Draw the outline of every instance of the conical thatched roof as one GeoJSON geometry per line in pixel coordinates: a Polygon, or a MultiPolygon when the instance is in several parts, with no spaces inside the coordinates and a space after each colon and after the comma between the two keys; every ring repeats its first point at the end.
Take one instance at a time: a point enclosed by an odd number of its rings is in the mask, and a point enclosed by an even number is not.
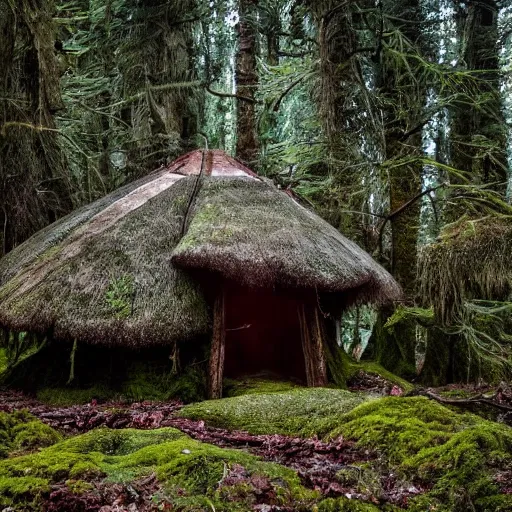
{"type": "Polygon", "coordinates": [[[313,213],[220,151],[196,151],[182,157],[173,163],[73,213],[41,231],[0,260],[0,325],[13,330],[52,331],[55,338],[133,345],[165,344],[206,333],[210,325],[210,315],[200,285],[185,269],[204,269],[246,285],[288,288],[313,288],[320,292],[338,293],[350,298],[347,302],[386,302],[398,298],[399,288],[391,276],[358,247],[313,213]]]}

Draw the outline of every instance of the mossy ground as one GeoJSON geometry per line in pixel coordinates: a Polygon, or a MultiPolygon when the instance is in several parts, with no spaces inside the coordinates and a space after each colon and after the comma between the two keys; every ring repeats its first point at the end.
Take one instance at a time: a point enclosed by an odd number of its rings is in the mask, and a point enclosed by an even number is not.
{"type": "Polygon", "coordinates": [[[11,414],[0,412],[0,459],[22,452],[31,451],[54,444],[61,440],[62,436],[55,430],[38,420],[33,416],[24,411],[17,411],[11,414]]]}
{"type": "Polygon", "coordinates": [[[376,450],[380,457],[360,468],[358,478],[377,474],[375,494],[379,494],[379,472],[386,468],[411,485],[415,484],[429,491],[410,501],[409,509],[417,512],[428,510],[447,511],[512,511],[512,496],[500,492],[494,477],[501,471],[510,471],[512,467],[512,430],[507,426],[486,420],[474,415],[457,413],[424,397],[389,397],[371,400],[341,390],[321,389],[305,389],[279,393],[243,396],[194,404],[185,407],[180,414],[192,418],[200,418],[213,425],[233,429],[241,429],[256,433],[281,433],[304,436],[315,434],[328,438],[342,437],[356,441],[360,447],[376,450]]]}
{"type": "MultiPolygon", "coordinates": [[[[154,472],[162,486],[158,499],[171,505],[172,510],[203,510],[209,503],[215,510],[230,511],[247,511],[257,502],[259,489],[253,488],[256,482],[265,482],[268,504],[288,506],[293,505],[298,510],[310,510],[313,504],[320,501],[319,494],[302,486],[295,472],[280,465],[264,462],[256,457],[242,451],[220,448],[195,441],[174,428],[164,428],[150,431],[98,429],[83,435],[67,439],[37,453],[0,461],[0,506],[17,506],[16,510],[39,510],[53,483],[67,481],[103,480],[109,482],[127,483],[154,472]]],[[[86,485],[81,487],[84,492],[90,488],[86,485]]]]}
{"type": "Polygon", "coordinates": [[[369,399],[366,395],[353,393],[344,390],[325,388],[297,388],[286,392],[255,393],[218,400],[212,400],[186,406],[180,411],[180,415],[192,419],[202,419],[211,425],[224,428],[245,430],[253,434],[269,434],[276,433],[288,435],[312,436],[322,432],[327,432],[336,426],[343,414],[369,399]]]}
{"type": "MultiPolygon", "coordinates": [[[[500,491],[499,475],[512,475],[512,430],[507,426],[469,414],[462,414],[423,397],[371,397],[366,394],[331,388],[303,388],[290,384],[257,379],[226,383],[225,391],[232,397],[187,405],[181,410],[180,415],[223,428],[245,430],[255,434],[275,434],[332,439],[339,436],[355,441],[359,447],[377,453],[377,458],[356,464],[353,470],[340,471],[336,478],[342,483],[353,481],[356,491],[384,500],[383,475],[393,474],[406,486],[416,486],[422,493],[409,499],[408,511],[464,512],[468,510],[496,512],[512,510],[512,495],[500,491]]],[[[24,412],[0,415],[0,446],[6,447],[0,456],[10,457],[0,461],[0,505],[18,510],[39,510],[54,484],[66,482],[78,493],[86,493],[99,482],[128,484],[154,472],[161,488],[155,498],[177,510],[207,510],[248,511],[257,503],[291,506],[293,510],[352,511],[396,510],[352,499],[326,499],[302,486],[295,472],[282,466],[265,462],[243,451],[223,449],[196,441],[175,429],[167,428],[145,431],[131,429],[117,430],[101,429],[63,440],[61,435],[24,412]]],[[[62,396],[67,403],[80,398],[67,392],[62,396]]],[[[382,374],[382,370],[367,363],[367,370],[382,374]]]]}
{"type": "Polygon", "coordinates": [[[267,393],[272,393],[289,391],[295,389],[301,388],[301,386],[288,381],[278,381],[269,379],[266,375],[256,376],[256,377],[237,379],[224,379],[223,384],[223,395],[226,397],[234,397],[243,395],[267,393]]]}

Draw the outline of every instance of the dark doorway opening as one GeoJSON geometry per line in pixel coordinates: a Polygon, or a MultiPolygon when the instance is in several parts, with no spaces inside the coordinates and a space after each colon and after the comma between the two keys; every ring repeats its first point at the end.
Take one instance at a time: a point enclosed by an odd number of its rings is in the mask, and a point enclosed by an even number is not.
{"type": "Polygon", "coordinates": [[[301,300],[266,289],[251,289],[230,284],[225,287],[225,359],[224,376],[231,377],[265,374],[274,378],[283,378],[306,384],[306,373],[298,311],[301,300]]]}

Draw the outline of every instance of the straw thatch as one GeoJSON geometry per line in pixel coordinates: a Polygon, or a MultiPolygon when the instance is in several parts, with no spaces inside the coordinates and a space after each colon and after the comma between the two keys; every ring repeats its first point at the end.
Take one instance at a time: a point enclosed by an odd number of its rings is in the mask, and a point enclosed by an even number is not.
{"type": "Polygon", "coordinates": [[[510,217],[489,217],[476,220],[462,219],[446,228],[437,242],[422,249],[418,266],[419,272],[420,294],[428,304],[433,304],[438,319],[445,325],[451,324],[460,314],[465,302],[472,299],[499,300],[506,300],[512,292],[512,223],[510,217]]]}
{"type": "Polygon", "coordinates": [[[351,302],[368,302],[381,303],[396,299],[399,294],[398,286],[391,276],[364,251],[315,214],[304,207],[266,181],[252,179],[206,178],[191,212],[191,221],[186,234],[173,252],[173,262],[182,268],[211,270],[247,286],[260,286],[272,288],[309,288],[321,292],[348,293],[351,302]]]}
{"type": "Polygon", "coordinates": [[[186,269],[202,269],[250,286],[311,289],[338,295],[343,302],[385,302],[397,298],[400,289],[391,276],[363,251],[310,211],[223,153],[198,151],[184,156],[172,164],[77,211],[40,232],[0,260],[0,326],[19,331],[50,332],[55,339],[78,339],[85,342],[144,346],[182,341],[209,332],[211,317],[201,286],[186,269]]]}
{"type": "MultiPolygon", "coordinates": [[[[189,196],[196,178],[168,175],[173,183],[138,207],[132,202],[144,200],[145,184],[139,182],[65,218],[21,245],[1,262],[0,324],[14,330],[44,332],[51,331],[54,338],[75,339],[95,343],[134,345],[165,344],[207,332],[209,325],[208,310],[197,284],[170,263],[171,253],[180,237],[189,196]]],[[[156,174],[147,183],[152,185],[163,176],[156,174]]]]}

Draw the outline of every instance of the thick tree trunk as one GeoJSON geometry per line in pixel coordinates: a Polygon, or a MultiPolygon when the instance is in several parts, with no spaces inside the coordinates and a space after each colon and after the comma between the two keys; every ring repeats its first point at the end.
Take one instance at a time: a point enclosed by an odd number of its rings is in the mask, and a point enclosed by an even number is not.
{"type": "MultiPolygon", "coordinates": [[[[421,201],[415,201],[391,219],[392,236],[391,257],[391,270],[392,274],[402,287],[406,303],[413,305],[416,291],[417,250],[421,201]]],[[[391,171],[389,176],[390,208],[391,213],[397,211],[420,193],[422,185],[421,177],[423,165],[419,164],[403,167],[391,171]]],[[[396,142],[388,140],[387,159],[400,158],[401,149],[395,146],[396,142]]],[[[416,151],[419,157],[421,150],[421,134],[409,141],[409,153],[416,151]]]]}
{"type": "Polygon", "coordinates": [[[257,33],[249,19],[254,13],[259,0],[239,0],[239,14],[240,20],[238,29],[239,33],[239,48],[236,58],[236,95],[253,101],[237,99],[237,134],[236,155],[238,159],[250,166],[254,166],[258,157],[258,141],[255,105],[254,101],[258,80],[256,65],[257,43],[257,33]]]}
{"type": "Polygon", "coordinates": [[[341,232],[350,239],[362,242],[362,231],[361,218],[347,212],[358,210],[354,192],[360,187],[362,175],[347,167],[347,153],[354,151],[358,144],[350,142],[357,129],[349,123],[353,116],[349,113],[351,101],[360,85],[360,71],[358,62],[355,58],[357,45],[356,32],[353,23],[350,3],[343,4],[333,0],[323,0],[318,2],[309,0],[308,5],[314,17],[317,28],[320,65],[319,84],[316,94],[323,128],[328,144],[328,171],[333,177],[337,192],[332,204],[327,205],[327,216],[331,222],[336,223],[341,232]]]}
{"type": "MultiPolygon", "coordinates": [[[[467,103],[453,110],[452,139],[452,166],[467,172],[472,184],[498,184],[493,188],[505,195],[507,178],[506,129],[500,99],[498,40],[498,9],[495,0],[471,1],[458,5],[457,24],[460,48],[459,64],[463,69],[479,71],[476,90],[478,106],[468,107],[467,103]]],[[[448,211],[448,221],[455,221],[464,211],[464,206],[448,211]]],[[[456,179],[452,178],[452,183],[457,183],[456,179]]]]}
{"type": "Polygon", "coordinates": [[[60,92],[60,78],[54,53],[54,27],[52,18],[54,7],[52,0],[22,1],[14,3],[5,0],[0,0],[0,58],[2,62],[0,78],[0,223],[2,230],[0,254],[7,252],[39,229],[72,209],[69,180],[54,121],[53,114],[63,107],[60,92]]]}
{"type": "MultiPolygon", "coordinates": [[[[391,248],[391,272],[404,290],[404,300],[407,305],[414,305],[416,290],[417,245],[421,202],[416,200],[401,210],[401,208],[421,193],[423,165],[421,159],[423,154],[421,133],[426,97],[425,86],[421,84],[408,68],[397,67],[392,60],[390,65],[385,57],[381,57],[377,73],[378,79],[377,83],[381,97],[389,107],[383,110],[385,127],[385,158],[389,165],[389,185],[392,241],[391,248]],[[401,95],[403,103],[400,108],[407,109],[408,114],[400,118],[395,99],[397,92],[408,86],[406,93],[401,95]],[[403,159],[413,163],[400,164],[403,159]]],[[[387,317],[393,310],[382,311],[374,336],[378,361],[389,370],[411,378],[410,371],[414,370],[416,335],[414,323],[402,328],[400,335],[389,335],[383,327],[387,317]]],[[[405,3],[389,2],[384,3],[384,10],[386,14],[395,16],[397,27],[406,38],[417,47],[419,53],[422,53],[424,42],[420,39],[421,31],[421,7],[418,1],[405,3]],[[407,23],[401,23],[398,18],[407,18],[407,23]]]]}
{"type": "MultiPolygon", "coordinates": [[[[419,226],[420,201],[415,201],[402,210],[398,210],[421,192],[423,165],[421,159],[423,153],[421,132],[426,102],[426,85],[421,83],[409,68],[400,66],[393,60],[389,61],[382,56],[377,73],[379,93],[388,107],[383,110],[385,127],[385,160],[391,164],[389,174],[390,200],[390,213],[401,211],[391,219],[392,237],[392,249],[391,268],[393,275],[404,289],[406,302],[413,303],[415,290],[418,230],[419,226]],[[402,93],[401,104],[396,104],[397,93],[402,93]],[[414,163],[400,164],[402,159],[410,160],[414,163]],[[398,109],[407,109],[407,115],[403,116],[398,109]]],[[[419,54],[425,53],[425,43],[421,37],[421,6],[418,0],[404,2],[389,1],[384,3],[384,13],[396,17],[396,28],[412,43],[419,54]],[[406,17],[407,22],[402,22],[397,19],[406,17]]]]}
{"type": "MultiPolygon", "coordinates": [[[[451,185],[484,185],[505,197],[507,185],[507,142],[506,125],[501,107],[499,65],[498,3],[494,0],[470,0],[466,3],[458,2],[456,19],[459,43],[458,66],[464,71],[475,71],[471,100],[451,109],[452,122],[450,144],[451,166],[465,173],[464,179],[451,175],[450,179],[451,185]]],[[[477,358],[471,357],[470,347],[463,335],[439,333],[439,338],[443,340],[449,351],[449,362],[446,374],[447,382],[473,380],[480,378],[492,380],[494,376],[491,369],[487,371],[487,366],[477,358]]],[[[444,213],[445,223],[457,222],[462,216],[479,217],[488,215],[487,205],[468,199],[454,199],[449,201],[444,213]]],[[[460,191],[454,188],[452,197],[457,195],[460,191]]],[[[467,189],[463,189],[464,194],[468,193],[467,189]]]]}

